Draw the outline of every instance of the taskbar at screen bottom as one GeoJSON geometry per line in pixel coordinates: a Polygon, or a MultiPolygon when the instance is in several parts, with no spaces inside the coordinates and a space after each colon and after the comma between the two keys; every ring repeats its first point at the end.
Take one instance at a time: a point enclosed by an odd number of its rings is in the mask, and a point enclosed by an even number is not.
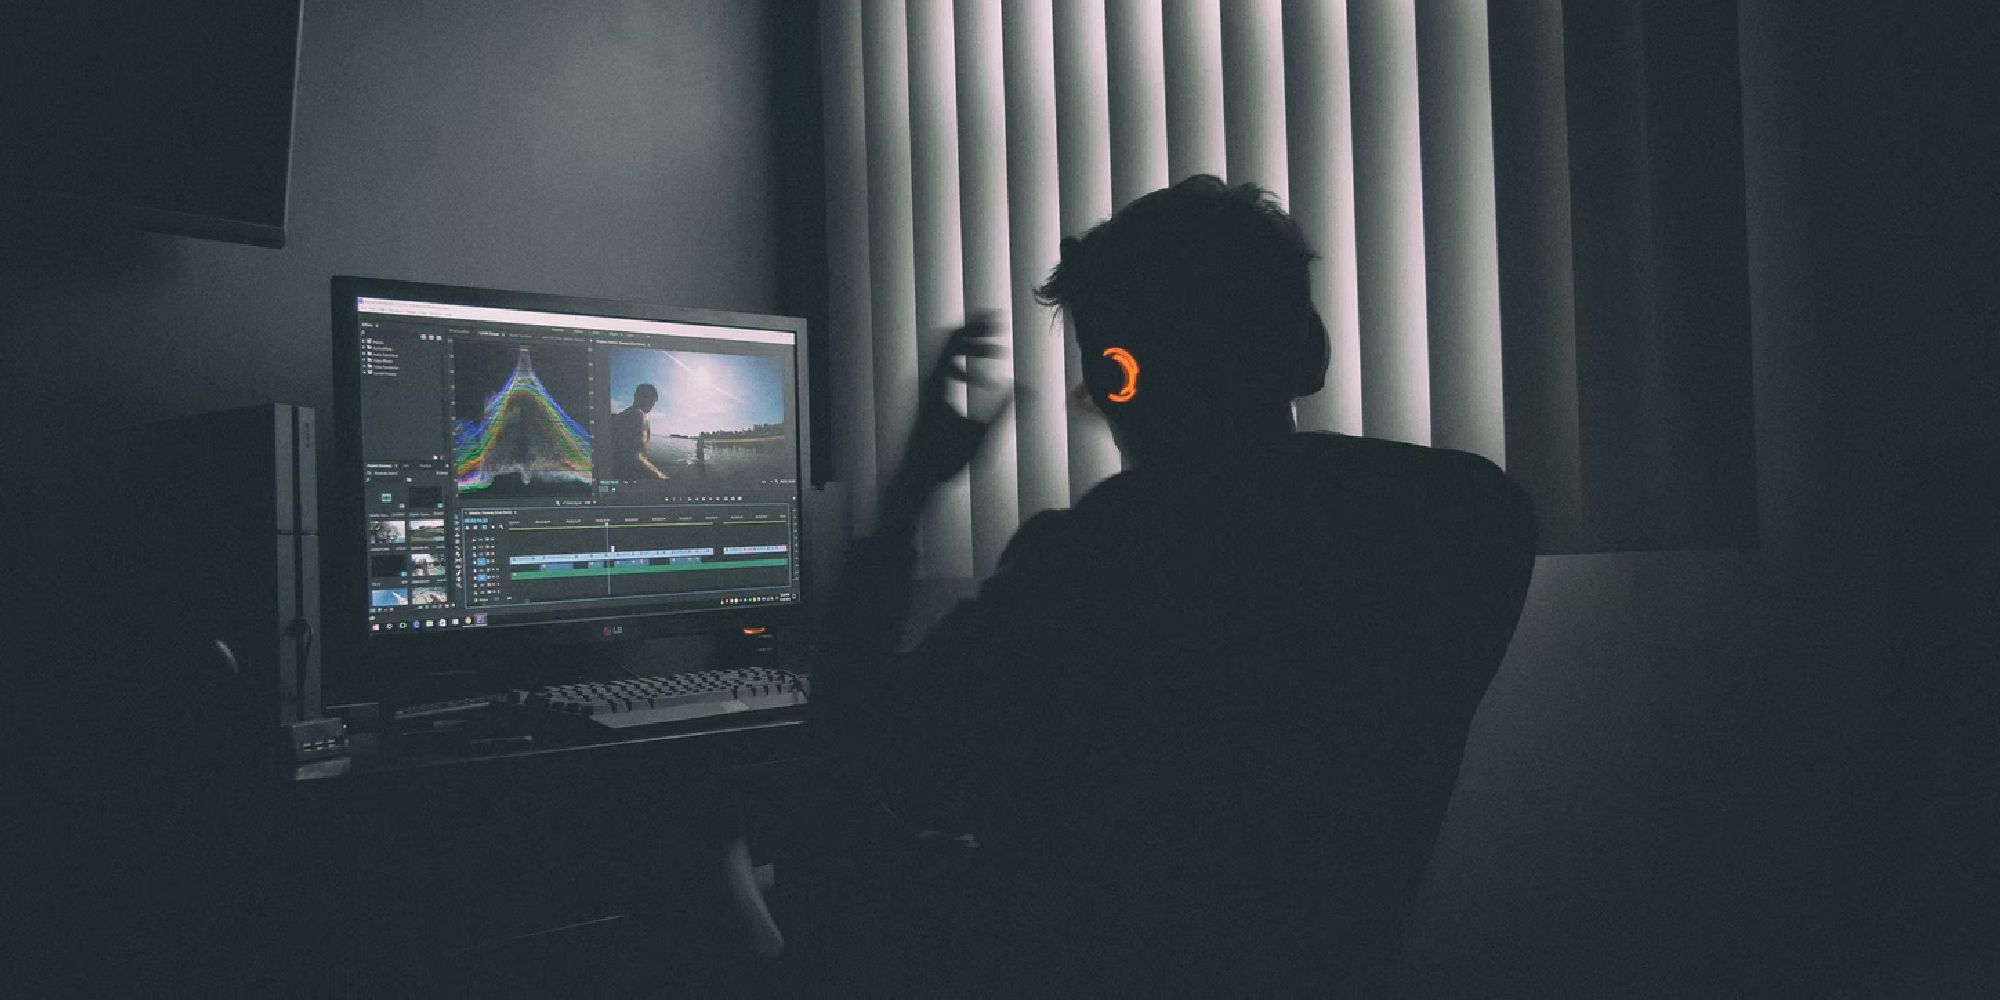
{"type": "Polygon", "coordinates": [[[702,602],[678,602],[672,605],[612,606],[589,609],[571,608],[559,610],[526,608],[491,608],[475,611],[446,607],[414,614],[401,610],[393,615],[372,615],[366,629],[372,635],[405,635],[454,630],[501,628],[536,625],[556,626],[627,619],[651,618],[786,606],[797,603],[796,593],[727,595],[702,602]]]}

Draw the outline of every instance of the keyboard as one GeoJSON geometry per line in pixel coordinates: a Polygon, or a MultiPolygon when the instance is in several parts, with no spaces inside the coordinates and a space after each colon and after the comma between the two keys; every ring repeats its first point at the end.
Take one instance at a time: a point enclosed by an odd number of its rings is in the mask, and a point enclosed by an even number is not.
{"type": "Polygon", "coordinates": [[[785,670],[758,667],[695,671],[664,676],[554,685],[522,694],[519,704],[536,719],[577,730],[593,730],[609,735],[632,736],[649,729],[679,729],[685,724],[741,713],[768,713],[773,717],[803,715],[809,691],[809,679],[785,670]]]}

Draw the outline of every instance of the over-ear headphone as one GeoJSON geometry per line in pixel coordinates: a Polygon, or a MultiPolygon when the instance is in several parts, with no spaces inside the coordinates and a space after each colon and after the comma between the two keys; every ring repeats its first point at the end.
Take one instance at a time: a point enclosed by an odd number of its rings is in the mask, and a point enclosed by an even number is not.
{"type": "MultiPolygon", "coordinates": [[[[1159,350],[1112,346],[1096,351],[1084,350],[1083,365],[1086,386],[1093,397],[1105,404],[1128,404],[1140,397],[1142,372],[1146,372],[1149,385],[1157,382],[1161,375],[1174,378],[1172,359],[1159,350]]],[[[1322,389],[1330,360],[1329,334],[1316,310],[1309,310],[1305,328],[1294,343],[1253,364],[1251,370],[1271,379],[1271,389],[1296,399],[1322,389]]]]}
{"type": "MultiPolygon", "coordinates": [[[[1080,345],[1082,353],[1082,372],[1085,388],[1093,400],[1101,407],[1128,405],[1141,398],[1141,380],[1144,373],[1149,389],[1155,373],[1143,367],[1156,361],[1161,352],[1142,346],[1112,346],[1100,348],[1080,345]]],[[[1157,390],[1144,393],[1144,399],[1157,396],[1157,390]]]]}
{"type": "Polygon", "coordinates": [[[1105,393],[1104,397],[1107,402],[1119,404],[1130,402],[1136,396],[1139,382],[1140,367],[1136,358],[1127,348],[1113,346],[1105,349],[1101,353],[1101,357],[1108,358],[1119,368],[1123,381],[1120,386],[1105,393]]]}

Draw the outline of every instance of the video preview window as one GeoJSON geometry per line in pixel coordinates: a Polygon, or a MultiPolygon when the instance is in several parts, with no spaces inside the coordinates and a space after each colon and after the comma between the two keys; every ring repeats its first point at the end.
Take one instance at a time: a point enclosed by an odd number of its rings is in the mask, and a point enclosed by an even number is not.
{"type": "Polygon", "coordinates": [[[785,384],[777,361],[763,356],[625,347],[607,348],[608,399],[599,437],[599,478],[624,482],[654,480],[682,483],[703,492],[727,492],[746,485],[786,477],[793,461],[793,443],[785,421],[785,384]]]}

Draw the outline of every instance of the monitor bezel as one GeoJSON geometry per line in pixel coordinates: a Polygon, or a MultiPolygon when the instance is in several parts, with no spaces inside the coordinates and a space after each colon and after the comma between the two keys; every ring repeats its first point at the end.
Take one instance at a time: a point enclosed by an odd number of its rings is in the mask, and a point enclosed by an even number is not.
{"type": "Polygon", "coordinates": [[[334,395],[331,468],[322,471],[321,546],[328,650],[372,678],[367,687],[383,682],[378,671],[402,661],[467,662],[506,659],[500,652],[589,645],[706,634],[735,634],[754,627],[788,632],[806,621],[813,599],[809,505],[813,499],[808,322],[802,317],[674,306],[655,303],[342,275],[332,277],[334,395]],[[795,399],[799,508],[797,512],[799,595],[795,602],[740,609],[619,610],[612,613],[560,622],[536,622],[387,638],[367,635],[367,588],[359,582],[365,573],[366,525],[361,446],[359,300],[364,298],[402,299],[450,304],[792,332],[795,336],[793,388],[795,399]]]}

